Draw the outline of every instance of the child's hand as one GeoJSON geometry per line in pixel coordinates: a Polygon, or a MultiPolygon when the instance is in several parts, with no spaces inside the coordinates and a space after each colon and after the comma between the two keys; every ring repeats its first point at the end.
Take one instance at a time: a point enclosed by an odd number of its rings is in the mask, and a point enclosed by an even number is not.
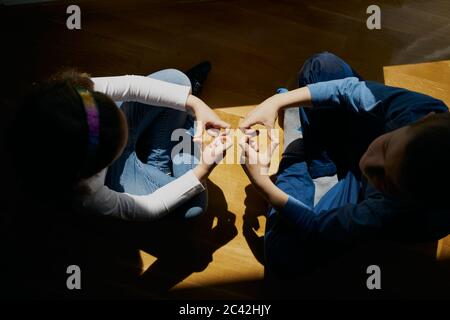
{"type": "Polygon", "coordinates": [[[207,130],[208,134],[210,134],[210,129],[223,129],[230,128],[230,125],[226,122],[220,119],[214,111],[206,104],[200,99],[190,94],[187,101],[186,106],[194,112],[196,120],[196,125],[194,137],[194,142],[198,142],[202,139],[203,131],[207,130]]]}
{"type": "Polygon", "coordinates": [[[278,111],[281,106],[277,100],[277,96],[274,96],[267,99],[257,106],[250,112],[246,116],[244,120],[240,123],[240,129],[244,132],[254,125],[259,124],[264,125],[268,129],[269,135],[272,139],[271,133],[278,115],[278,111]]]}
{"type": "Polygon", "coordinates": [[[274,208],[279,209],[283,208],[286,204],[288,200],[288,195],[274,184],[271,180],[268,174],[269,173],[270,161],[272,155],[278,145],[278,140],[272,140],[269,147],[266,152],[260,152],[254,137],[247,132],[247,134],[241,138],[239,143],[245,158],[245,165],[243,165],[244,170],[251,181],[256,188],[261,194],[270,204],[274,208]]]}
{"type": "Polygon", "coordinates": [[[204,148],[202,144],[201,147],[202,150],[200,164],[193,170],[199,180],[203,180],[207,178],[217,164],[223,159],[226,154],[226,151],[231,147],[233,143],[233,139],[230,135],[228,130],[224,131],[226,132],[221,133],[208,144],[204,148]]]}
{"type": "Polygon", "coordinates": [[[245,165],[243,166],[244,170],[252,182],[258,185],[259,184],[265,182],[269,177],[269,171],[271,159],[272,156],[279,143],[275,138],[271,139],[270,145],[265,152],[260,151],[256,138],[257,139],[258,131],[249,129],[251,130],[245,130],[245,135],[241,138],[239,142],[245,162],[245,165]]]}

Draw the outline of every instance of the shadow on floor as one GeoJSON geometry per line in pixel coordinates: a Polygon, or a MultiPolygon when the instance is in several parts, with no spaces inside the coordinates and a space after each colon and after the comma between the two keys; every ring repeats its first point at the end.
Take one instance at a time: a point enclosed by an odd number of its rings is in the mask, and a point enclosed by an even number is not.
{"type": "MultiPolygon", "coordinates": [[[[186,223],[137,224],[91,216],[66,215],[61,211],[52,213],[41,210],[22,211],[20,215],[2,216],[2,292],[1,296],[6,298],[43,297],[79,299],[92,298],[142,298],[231,299],[252,298],[297,299],[301,298],[368,299],[403,298],[450,298],[449,281],[450,260],[435,262],[434,255],[436,244],[412,245],[393,243],[383,243],[363,245],[332,261],[326,263],[316,270],[298,279],[281,280],[270,277],[266,281],[247,279],[235,282],[211,284],[173,290],[175,285],[193,273],[204,269],[212,260],[213,252],[236,236],[235,218],[219,201],[200,219],[186,223]],[[66,267],[74,264],[79,265],[82,272],[82,291],[68,291],[66,285],[66,267]],[[381,290],[367,290],[367,267],[374,264],[381,268],[381,290]],[[141,276],[142,263],[138,250],[143,250],[158,258],[141,276]]],[[[246,235],[247,242],[257,258],[262,260],[261,253],[262,239],[256,235],[246,235]]],[[[248,216],[244,226],[244,233],[256,226],[254,217],[248,216]]],[[[220,191],[212,184],[209,189],[215,199],[220,199],[220,191]]],[[[258,214],[247,211],[245,215],[258,214]]],[[[331,254],[325,250],[320,255],[331,254]]]]}
{"type": "Polygon", "coordinates": [[[17,206],[2,214],[3,225],[2,244],[4,255],[2,266],[3,283],[1,296],[9,298],[124,298],[164,298],[168,290],[191,274],[205,269],[212,260],[213,253],[236,236],[235,216],[227,210],[224,196],[215,184],[209,183],[208,188],[215,201],[206,214],[196,219],[186,221],[167,219],[154,223],[135,223],[116,220],[84,213],[42,210],[30,203],[24,203],[20,195],[16,195],[18,203],[28,204],[20,209],[17,206]],[[77,265],[81,268],[82,290],[68,290],[66,284],[68,276],[66,270],[69,265],[77,265]],[[141,275],[143,265],[139,250],[147,252],[156,257],[156,261],[141,275]]]}
{"type": "Polygon", "coordinates": [[[264,236],[259,236],[257,231],[265,228],[261,226],[258,217],[265,217],[268,210],[267,202],[260,196],[253,185],[248,185],[245,189],[246,196],[244,204],[245,204],[245,212],[243,216],[243,234],[251,251],[259,263],[264,264],[264,236]]]}
{"type": "Polygon", "coordinates": [[[222,192],[217,186],[208,180],[208,190],[210,202],[207,213],[197,221],[188,225],[181,223],[178,230],[168,230],[164,233],[168,238],[159,238],[159,241],[143,247],[143,250],[159,258],[142,274],[139,280],[139,286],[143,288],[151,288],[151,291],[158,293],[160,297],[164,297],[171,288],[194,272],[199,272],[204,270],[212,260],[212,256],[215,251],[229,242],[237,235],[237,230],[235,226],[235,215],[227,210],[227,205],[222,192]],[[172,236],[176,234],[176,239],[172,236]]]}

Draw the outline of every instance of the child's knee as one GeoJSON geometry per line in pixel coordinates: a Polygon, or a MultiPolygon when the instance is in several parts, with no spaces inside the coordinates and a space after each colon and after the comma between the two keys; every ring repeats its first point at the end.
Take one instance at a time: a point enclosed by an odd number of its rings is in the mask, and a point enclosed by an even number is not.
{"type": "Polygon", "coordinates": [[[185,86],[191,86],[190,80],[189,79],[186,74],[181,71],[177,69],[171,68],[167,69],[165,69],[149,75],[148,77],[159,80],[185,86]]]}
{"type": "Polygon", "coordinates": [[[207,211],[208,204],[207,197],[207,191],[205,190],[192,199],[187,203],[190,205],[188,205],[184,214],[184,218],[189,219],[195,218],[203,214],[207,211]]]}
{"type": "Polygon", "coordinates": [[[339,57],[332,53],[325,51],[314,54],[306,60],[312,62],[313,62],[334,61],[332,60],[338,61],[342,60],[339,57]]]}
{"type": "Polygon", "coordinates": [[[205,212],[205,209],[203,207],[199,206],[192,206],[194,207],[190,207],[185,213],[184,218],[188,219],[192,219],[197,217],[201,215],[205,212]]]}
{"type": "Polygon", "coordinates": [[[332,53],[325,51],[323,52],[317,53],[311,56],[305,61],[300,70],[298,75],[299,85],[305,85],[314,82],[316,77],[320,74],[323,68],[328,65],[332,65],[336,64],[341,65],[342,61],[339,57],[332,53]]]}

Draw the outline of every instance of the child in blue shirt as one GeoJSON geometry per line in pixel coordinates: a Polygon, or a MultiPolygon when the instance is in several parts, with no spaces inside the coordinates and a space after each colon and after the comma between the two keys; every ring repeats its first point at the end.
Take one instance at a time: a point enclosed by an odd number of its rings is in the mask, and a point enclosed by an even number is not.
{"type": "Polygon", "coordinates": [[[450,115],[445,104],[441,101],[425,95],[364,80],[345,61],[330,53],[325,52],[313,56],[305,62],[299,76],[299,89],[275,95],[266,100],[249,113],[240,126],[244,132],[256,123],[264,124],[268,129],[273,128],[279,110],[293,106],[301,106],[299,113],[303,138],[286,147],[274,184],[268,175],[260,174],[268,164],[257,160],[264,156],[253,146],[250,135],[244,136],[240,143],[246,157],[245,171],[255,186],[269,202],[272,207],[267,216],[265,239],[266,266],[269,272],[286,275],[297,274],[313,268],[316,262],[311,258],[321,245],[336,253],[359,242],[376,239],[419,241],[437,240],[450,232],[450,210],[446,198],[449,189],[443,186],[450,180],[450,170],[446,167],[450,160],[450,115]],[[315,189],[313,179],[336,174],[340,180],[314,205],[315,189]]]}

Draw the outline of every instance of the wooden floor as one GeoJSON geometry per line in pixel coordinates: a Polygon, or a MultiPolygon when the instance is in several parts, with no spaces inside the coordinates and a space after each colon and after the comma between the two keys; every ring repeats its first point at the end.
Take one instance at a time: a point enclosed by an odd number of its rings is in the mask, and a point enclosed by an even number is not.
{"type": "Polygon", "coordinates": [[[66,4],[51,3],[41,6],[1,8],[0,34],[6,46],[3,51],[2,68],[3,76],[0,81],[5,92],[17,92],[18,85],[44,78],[62,67],[75,66],[94,75],[145,74],[164,68],[173,67],[183,70],[204,59],[211,60],[214,68],[202,97],[214,107],[222,107],[254,104],[271,95],[278,86],[295,87],[296,74],[307,57],[314,53],[327,50],[336,53],[347,61],[367,79],[383,80],[382,65],[413,63],[449,58],[450,29],[450,3],[445,0],[415,1],[389,0],[378,1],[382,9],[382,30],[371,31],[366,28],[366,7],[373,2],[366,0],[328,1],[284,0],[279,1],[257,0],[205,1],[197,0],[165,0],[97,1],[81,0],[82,31],[71,31],[66,28],[66,4]]]}
{"type": "MultiPolygon", "coordinates": [[[[0,8],[0,32],[4,45],[0,80],[1,98],[6,99],[21,93],[28,84],[46,77],[63,67],[76,67],[95,76],[130,74],[147,74],[163,68],[186,69],[202,60],[210,60],[214,66],[201,97],[235,127],[248,110],[247,106],[256,104],[273,94],[278,87],[296,88],[296,76],[304,60],[316,52],[331,51],[346,59],[364,78],[383,81],[383,66],[450,59],[450,2],[443,0],[417,1],[378,1],[382,9],[382,30],[371,31],[366,28],[366,8],[374,1],[358,0],[334,1],[257,0],[213,1],[164,0],[96,1],[78,1],[82,12],[82,31],[66,30],[66,4],[50,3],[46,5],[0,8]]],[[[170,229],[160,238],[149,240],[150,228],[133,226],[128,236],[140,239],[125,247],[111,239],[117,249],[105,248],[94,252],[92,242],[88,247],[89,257],[86,268],[94,261],[97,272],[108,274],[110,281],[133,297],[181,298],[258,298],[268,296],[262,279],[264,271],[262,245],[265,205],[254,190],[238,165],[221,165],[212,173],[209,184],[210,201],[208,214],[199,222],[187,227],[170,229]],[[168,250],[154,250],[155,244],[163,246],[168,250]]],[[[402,74],[398,68],[385,68],[386,82],[402,86],[417,85],[416,75],[423,85],[411,87],[442,99],[446,97],[448,78],[443,74],[433,72],[433,79],[414,74],[418,69],[410,68],[402,74]]],[[[326,292],[315,292],[318,296],[341,292],[337,287],[326,292]]],[[[353,284],[360,286],[359,275],[353,284]]],[[[355,273],[366,274],[357,267],[355,273]]],[[[318,278],[328,279],[323,273],[318,278]]],[[[309,289],[315,286],[311,279],[309,289]]]]}

